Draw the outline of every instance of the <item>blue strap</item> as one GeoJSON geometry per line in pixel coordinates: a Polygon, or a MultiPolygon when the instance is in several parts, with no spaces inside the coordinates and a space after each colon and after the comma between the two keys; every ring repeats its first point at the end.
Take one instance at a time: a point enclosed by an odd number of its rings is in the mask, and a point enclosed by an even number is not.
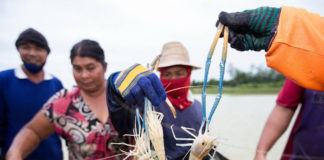
{"type": "Polygon", "coordinates": [[[224,27],[223,26],[219,26],[218,30],[215,37],[214,41],[208,55],[205,66],[205,70],[203,87],[202,96],[202,106],[203,118],[202,125],[200,129],[200,133],[205,123],[206,125],[206,129],[209,130],[209,125],[212,117],[220,101],[222,94],[222,88],[223,84],[225,67],[227,55],[226,53],[227,51],[227,42],[224,42],[224,45],[222,57],[220,64],[219,63],[220,69],[220,74],[219,83],[218,94],[216,97],[211,110],[207,119],[206,110],[206,90],[207,82],[211,60],[217,42],[221,32],[222,32],[224,27]]]}

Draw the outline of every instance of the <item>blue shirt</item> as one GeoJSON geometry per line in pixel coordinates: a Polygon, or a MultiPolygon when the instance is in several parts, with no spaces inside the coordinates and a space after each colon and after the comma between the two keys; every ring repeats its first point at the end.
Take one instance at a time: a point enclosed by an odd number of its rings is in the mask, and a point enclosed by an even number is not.
{"type": "MultiPolygon", "coordinates": [[[[159,107],[156,107],[156,111],[163,113],[164,117],[162,121],[163,130],[164,138],[165,154],[166,152],[167,159],[172,160],[179,159],[183,159],[190,149],[190,146],[183,147],[181,146],[176,146],[176,144],[184,144],[193,143],[193,141],[187,140],[176,140],[172,133],[170,126],[173,125],[174,135],[175,133],[176,138],[194,138],[188,133],[181,129],[182,126],[188,128],[195,129],[189,131],[197,136],[200,127],[202,122],[203,117],[202,112],[202,106],[200,102],[195,99],[192,104],[187,108],[185,110],[181,111],[175,108],[177,117],[173,119],[173,115],[169,107],[166,102],[162,102],[159,107]]],[[[186,157],[187,160],[189,158],[189,154],[186,157]]]]}
{"type": "Polygon", "coordinates": [[[310,159],[318,157],[324,158],[324,149],[323,151],[324,143],[324,117],[323,119],[324,111],[324,92],[316,91],[308,89],[305,89],[302,105],[301,111],[299,117],[299,122],[295,132],[293,134],[293,142],[292,140],[293,147],[293,151],[292,155],[291,160],[299,159],[301,157],[306,159],[308,158],[310,159]],[[295,158],[294,156],[299,157],[295,158]]]}
{"type": "MultiPolygon", "coordinates": [[[[0,148],[2,148],[2,154],[5,154],[10,146],[15,136],[23,126],[31,120],[34,116],[41,108],[46,101],[54,94],[58,91],[63,88],[62,84],[57,78],[47,74],[45,74],[43,81],[37,84],[29,80],[24,72],[22,70],[20,66],[19,68],[15,69],[8,70],[0,72],[0,148]]],[[[60,140],[57,134],[53,134],[46,139],[47,140],[42,141],[36,149],[29,155],[27,159],[37,160],[44,159],[49,159],[58,160],[63,159],[62,155],[61,144],[60,140]]]]}

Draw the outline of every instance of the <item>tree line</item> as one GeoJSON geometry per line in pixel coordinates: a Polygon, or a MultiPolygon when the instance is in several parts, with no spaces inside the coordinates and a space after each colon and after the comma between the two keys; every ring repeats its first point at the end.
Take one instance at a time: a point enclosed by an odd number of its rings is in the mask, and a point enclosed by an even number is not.
{"type": "MultiPolygon", "coordinates": [[[[250,84],[254,84],[254,85],[270,83],[282,84],[284,81],[286,77],[281,74],[273,69],[267,68],[261,66],[255,67],[257,66],[251,66],[249,71],[246,72],[234,67],[230,64],[228,67],[227,73],[231,76],[230,80],[224,80],[223,83],[224,86],[234,87],[239,85],[250,84]]],[[[208,80],[207,85],[218,85],[219,81],[220,80],[212,78],[208,80]]],[[[193,80],[191,85],[197,86],[202,85],[204,81],[197,81],[193,80]]]]}

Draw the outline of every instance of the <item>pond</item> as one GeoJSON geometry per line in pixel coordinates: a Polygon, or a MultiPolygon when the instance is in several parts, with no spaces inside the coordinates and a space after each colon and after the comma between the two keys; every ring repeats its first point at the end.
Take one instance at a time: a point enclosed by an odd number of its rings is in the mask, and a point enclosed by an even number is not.
{"type": "MultiPolygon", "coordinates": [[[[274,106],[277,95],[228,95],[224,94],[215,112],[212,120],[211,125],[212,130],[216,132],[219,138],[220,143],[217,150],[221,153],[227,157],[232,160],[249,160],[253,159],[257,144],[265,123],[274,106]]],[[[268,154],[267,159],[279,159],[285,145],[291,126],[282,137],[277,142],[272,149],[268,154]]],[[[208,114],[216,96],[217,95],[207,95],[207,116],[208,114]]],[[[193,95],[197,100],[201,101],[201,95],[193,95]]]]}

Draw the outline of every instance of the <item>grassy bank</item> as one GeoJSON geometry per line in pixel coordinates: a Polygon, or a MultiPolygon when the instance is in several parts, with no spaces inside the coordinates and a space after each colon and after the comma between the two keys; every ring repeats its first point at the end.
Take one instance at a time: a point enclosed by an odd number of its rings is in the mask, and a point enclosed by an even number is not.
{"type": "MultiPolygon", "coordinates": [[[[237,85],[232,87],[230,86],[224,86],[223,89],[223,93],[226,94],[277,94],[280,90],[283,84],[283,80],[282,82],[278,82],[262,83],[252,83],[237,85]]],[[[206,92],[209,94],[218,94],[218,85],[216,86],[207,86],[206,92]]],[[[191,88],[191,90],[193,93],[194,94],[201,94],[202,90],[202,86],[201,85],[199,86],[195,86],[191,88]]]]}

